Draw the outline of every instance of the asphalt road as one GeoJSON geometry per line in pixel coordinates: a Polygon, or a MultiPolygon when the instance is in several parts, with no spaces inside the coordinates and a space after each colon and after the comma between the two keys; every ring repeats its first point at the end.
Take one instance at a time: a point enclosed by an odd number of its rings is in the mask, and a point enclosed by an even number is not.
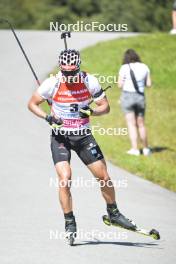
{"type": "MultiPolygon", "coordinates": [[[[27,109],[27,102],[32,92],[37,86],[11,32],[0,30],[0,103],[1,107],[0,118],[1,129],[0,146],[0,257],[0,263],[17,264],[23,263],[33,264],[94,263],[124,263],[137,264],[141,263],[168,264],[176,263],[175,245],[176,241],[176,215],[175,210],[176,198],[175,194],[147,181],[137,177],[108,163],[109,172],[118,187],[117,198],[119,207],[124,214],[133,219],[143,227],[149,228],[155,228],[160,231],[162,239],[158,241],[119,229],[108,227],[102,223],[101,217],[105,212],[105,203],[101,197],[99,189],[95,183],[93,187],[85,187],[85,180],[92,180],[91,174],[74,154],[72,160],[74,185],[72,189],[73,193],[75,213],[80,234],[75,247],[69,247],[61,237],[61,233],[64,229],[63,215],[57,200],[57,192],[55,184],[56,174],[52,163],[49,145],[49,129],[46,123],[34,117],[27,109]],[[84,187],[76,187],[78,181],[83,183],[84,187]]],[[[47,74],[57,62],[58,55],[63,45],[57,33],[29,31],[17,31],[19,37],[41,80],[43,80],[47,74]]],[[[121,36],[117,34],[78,33],[73,35],[71,42],[71,47],[80,49],[98,42],[121,36]]]]}

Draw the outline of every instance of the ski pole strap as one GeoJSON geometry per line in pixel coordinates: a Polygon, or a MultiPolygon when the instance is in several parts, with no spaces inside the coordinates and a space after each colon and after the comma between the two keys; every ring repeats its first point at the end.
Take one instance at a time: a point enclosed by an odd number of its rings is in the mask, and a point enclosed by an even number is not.
{"type": "Polygon", "coordinates": [[[130,64],[128,64],[130,69],[130,75],[135,89],[137,93],[144,96],[144,93],[139,91],[139,87],[135,76],[134,72],[131,68],[130,64]]]}

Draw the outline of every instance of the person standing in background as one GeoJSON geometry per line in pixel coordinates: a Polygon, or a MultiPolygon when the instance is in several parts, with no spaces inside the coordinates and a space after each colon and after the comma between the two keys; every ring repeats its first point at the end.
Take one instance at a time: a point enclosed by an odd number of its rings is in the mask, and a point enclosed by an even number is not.
{"type": "Polygon", "coordinates": [[[172,22],[173,28],[171,29],[170,34],[176,34],[176,0],[175,0],[173,5],[172,18],[172,22]]]}
{"type": "Polygon", "coordinates": [[[131,149],[126,153],[133,155],[140,156],[140,151],[138,148],[138,131],[143,147],[143,153],[146,157],[151,154],[151,150],[148,146],[147,134],[145,124],[144,122],[145,108],[146,107],[144,94],[145,86],[150,87],[151,85],[150,71],[147,65],[141,62],[139,55],[132,49],[129,49],[125,52],[124,56],[121,68],[120,68],[118,80],[118,87],[122,89],[121,102],[122,111],[124,112],[128,128],[129,135],[131,143],[131,149]],[[131,75],[131,71],[132,71],[136,82],[134,85],[134,80],[131,75]]]}

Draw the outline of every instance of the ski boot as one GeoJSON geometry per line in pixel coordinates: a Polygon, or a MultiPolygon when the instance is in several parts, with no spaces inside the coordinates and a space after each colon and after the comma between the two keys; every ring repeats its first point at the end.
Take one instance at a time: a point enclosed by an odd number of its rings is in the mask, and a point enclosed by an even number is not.
{"type": "Polygon", "coordinates": [[[118,226],[125,229],[132,230],[136,230],[136,224],[131,220],[130,220],[127,218],[122,214],[120,212],[117,207],[118,206],[115,206],[111,207],[107,207],[108,217],[110,221],[111,225],[116,226],[118,226]]]}
{"type": "Polygon", "coordinates": [[[73,246],[76,236],[76,229],[77,231],[76,226],[75,217],[73,216],[74,217],[66,218],[65,221],[65,236],[69,245],[72,246],[73,246]]]}
{"type": "Polygon", "coordinates": [[[158,231],[154,229],[148,230],[141,228],[135,224],[132,220],[130,220],[120,213],[117,207],[116,203],[115,203],[107,206],[107,209],[108,215],[104,215],[102,218],[104,223],[109,226],[113,225],[114,226],[123,228],[137,233],[143,235],[150,237],[151,237],[156,240],[158,240],[160,239],[160,235],[158,231]]]}

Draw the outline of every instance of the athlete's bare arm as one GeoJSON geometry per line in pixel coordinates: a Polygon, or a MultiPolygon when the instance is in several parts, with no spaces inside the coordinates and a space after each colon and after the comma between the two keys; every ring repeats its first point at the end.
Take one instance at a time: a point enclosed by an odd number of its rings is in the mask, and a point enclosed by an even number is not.
{"type": "Polygon", "coordinates": [[[37,91],[35,91],[32,96],[30,100],[29,101],[28,105],[28,109],[36,115],[41,118],[44,118],[45,119],[47,114],[41,109],[40,104],[46,100],[44,99],[39,95],[37,91]]]}
{"type": "Polygon", "coordinates": [[[108,101],[106,97],[104,97],[104,98],[95,102],[95,103],[97,107],[93,110],[93,114],[91,115],[95,116],[98,116],[106,114],[110,112],[110,106],[108,101]]]}

